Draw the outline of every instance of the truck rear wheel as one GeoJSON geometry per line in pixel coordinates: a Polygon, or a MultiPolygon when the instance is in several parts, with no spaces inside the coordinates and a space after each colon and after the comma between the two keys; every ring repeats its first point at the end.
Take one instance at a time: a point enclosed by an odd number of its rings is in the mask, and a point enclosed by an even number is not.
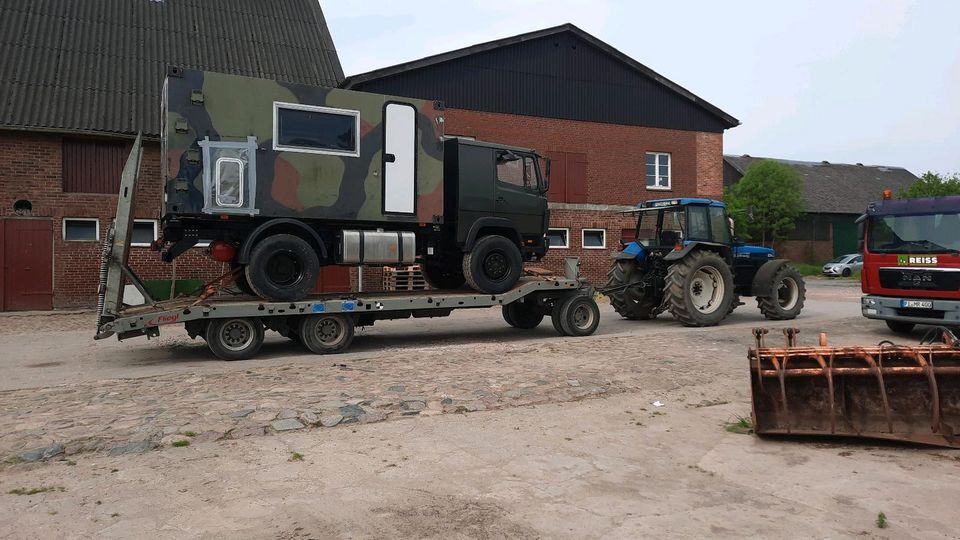
{"type": "Polygon", "coordinates": [[[306,241],[296,236],[287,234],[278,234],[267,237],[255,245],[251,252],[249,264],[244,268],[247,282],[252,290],[259,296],[265,299],[277,301],[296,301],[306,297],[315,286],[318,278],[320,266],[318,257],[312,246],[306,241]]]}
{"type": "Polygon", "coordinates": [[[783,265],[773,278],[770,290],[772,294],[768,297],[758,297],[757,301],[761,312],[765,318],[772,320],[790,320],[796,318],[802,310],[805,299],[805,286],[801,274],[795,269],[788,265],[783,265]]]}
{"type": "Polygon", "coordinates": [[[258,318],[225,318],[225,319],[212,319],[207,326],[204,337],[211,351],[219,358],[229,361],[247,359],[253,357],[260,349],[264,340],[264,328],[258,318]]]}
{"type": "MultiPolygon", "coordinates": [[[[642,289],[636,286],[623,288],[607,293],[611,305],[618,314],[627,319],[634,320],[648,320],[656,317],[657,299],[643,293],[642,289]]],[[[637,265],[637,261],[632,260],[615,260],[607,274],[608,280],[605,288],[609,289],[637,283],[642,279],[643,275],[637,265]]]]}
{"type": "Polygon", "coordinates": [[[429,285],[435,289],[458,289],[464,285],[465,281],[462,266],[462,253],[455,264],[448,264],[433,262],[424,263],[421,267],[423,276],[429,285]]]}
{"type": "Polygon", "coordinates": [[[354,337],[354,320],[348,316],[341,314],[331,314],[329,315],[317,315],[305,316],[301,321],[298,334],[302,343],[312,352],[318,354],[330,354],[342,352],[351,344],[354,337]]]}
{"type": "Polygon", "coordinates": [[[234,286],[241,292],[246,295],[257,296],[257,295],[250,286],[245,273],[245,269],[243,266],[236,263],[232,263],[231,268],[236,271],[233,275],[234,286]]]}
{"type": "Polygon", "coordinates": [[[733,300],[734,288],[731,270],[724,259],[712,252],[704,250],[698,250],[673,263],[668,272],[666,280],[665,294],[668,298],[668,308],[675,318],[685,326],[698,327],[718,325],[730,312],[730,305],[733,300]]]}
{"type": "Polygon", "coordinates": [[[469,253],[465,254],[462,266],[466,281],[473,289],[490,294],[500,294],[508,291],[515,286],[521,276],[523,263],[520,251],[516,244],[510,240],[500,235],[491,235],[480,238],[469,253]]]}
{"type": "Polygon", "coordinates": [[[530,329],[535,328],[540,325],[544,317],[544,313],[536,307],[524,302],[515,301],[502,307],[502,314],[505,321],[512,327],[523,329],[530,329]]]}

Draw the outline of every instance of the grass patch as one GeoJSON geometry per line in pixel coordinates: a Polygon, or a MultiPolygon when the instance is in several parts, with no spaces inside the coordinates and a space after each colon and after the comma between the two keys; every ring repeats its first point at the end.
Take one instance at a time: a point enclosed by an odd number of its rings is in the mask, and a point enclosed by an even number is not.
{"type": "Polygon", "coordinates": [[[31,495],[50,492],[64,492],[65,488],[61,486],[45,486],[37,488],[17,488],[9,491],[8,493],[14,495],[31,495]]]}
{"type": "Polygon", "coordinates": [[[171,443],[172,447],[186,447],[190,445],[190,441],[188,440],[178,440],[171,443]]]}
{"type": "Polygon", "coordinates": [[[876,519],[875,523],[877,527],[882,529],[888,527],[888,522],[886,517],[883,512],[879,512],[876,519]]]}
{"type": "Polygon", "coordinates": [[[287,460],[292,462],[295,461],[303,461],[304,457],[302,453],[296,452],[292,452],[290,458],[287,460]]]}
{"type": "Polygon", "coordinates": [[[183,435],[189,437],[196,437],[197,435],[197,433],[192,431],[187,431],[183,432],[183,435]]]}
{"type": "Polygon", "coordinates": [[[749,434],[753,432],[752,423],[751,418],[737,415],[734,422],[726,422],[724,426],[725,431],[732,433],[743,434],[749,434]]]}

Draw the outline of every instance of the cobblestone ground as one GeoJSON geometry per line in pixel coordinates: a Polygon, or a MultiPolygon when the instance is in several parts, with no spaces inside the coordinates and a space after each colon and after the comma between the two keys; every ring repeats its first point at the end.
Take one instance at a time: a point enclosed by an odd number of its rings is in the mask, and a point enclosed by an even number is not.
{"type": "MultiPolygon", "coordinates": [[[[609,396],[639,390],[668,392],[687,401],[689,405],[748,400],[748,383],[742,372],[730,366],[732,358],[743,359],[749,340],[749,327],[738,325],[704,329],[680,329],[675,323],[645,328],[635,333],[498,342],[439,344],[428,347],[388,348],[362,355],[302,356],[277,365],[242,368],[219,372],[181,372],[131,379],[101,379],[54,386],[0,392],[0,461],[34,461],[84,452],[137,453],[187,440],[202,441],[239,438],[291,430],[327,429],[355,423],[367,423],[407,416],[471,412],[609,396]],[[703,383],[706,377],[731,382],[722,396],[684,395],[684,388],[703,383]]],[[[0,323],[0,334],[37,340],[47,332],[90,329],[92,313],[50,316],[5,316],[0,323]]],[[[811,335],[824,328],[811,321],[811,335]]],[[[181,347],[177,341],[166,347],[181,347]]]]}

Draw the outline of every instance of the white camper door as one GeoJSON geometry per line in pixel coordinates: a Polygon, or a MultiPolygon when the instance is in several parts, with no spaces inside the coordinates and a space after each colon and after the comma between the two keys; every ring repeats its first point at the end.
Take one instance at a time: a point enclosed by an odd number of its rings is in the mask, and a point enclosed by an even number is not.
{"type": "Polygon", "coordinates": [[[411,214],[415,212],[415,189],[416,125],[416,111],[412,105],[391,103],[385,107],[385,132],[383,180],[384,184],[384,211],[390,213],[400,213],[411,214]]]}

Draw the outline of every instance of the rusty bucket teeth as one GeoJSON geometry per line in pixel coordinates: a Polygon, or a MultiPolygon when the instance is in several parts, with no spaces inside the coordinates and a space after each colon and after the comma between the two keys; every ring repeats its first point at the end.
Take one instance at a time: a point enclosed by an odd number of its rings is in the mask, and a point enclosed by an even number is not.
{"type": "Polygon", "coordinates": [[[952,334],[944,332],[939,342],[914,346],[895,345],[887,342],[874,346],[827,347],[827,334],[820,333],[818,346],[799,345],[799,329],[784,328],[786,347],[767,347],[764,338],[769,330],[755,327],[752,332],[756,346],[749,349],[754,425],[757,434],[822,435],[864,437],[960,448],[960,373],[960,345],[952,334]]]}

